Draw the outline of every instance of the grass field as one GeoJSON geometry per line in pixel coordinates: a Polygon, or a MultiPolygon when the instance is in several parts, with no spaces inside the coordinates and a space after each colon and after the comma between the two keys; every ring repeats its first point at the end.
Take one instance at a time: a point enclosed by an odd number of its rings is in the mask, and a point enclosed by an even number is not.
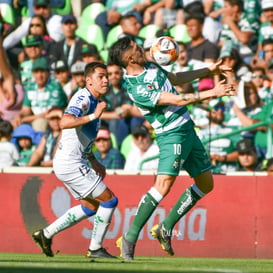
{"type": "Polygon", "coordinates": [[[45,273],[49,272],[60,273],[82,273],[86,272],[107,273],[145,272],[157,272],[174,273],[178,272],[185,273],[200,273],[204,272],[213,273],[261,273],[265,272],[269,273],[273,273],[273,260],[247,259],[228,259],[194,258],[170,257],[136,257],[134,261],[126,262],[120,259],[93,259],[91,260],[81,255],[65,255],[61,254],[57,255],[53,258],[48,258],[40,254],[0,253],[0,273],[45,273]]]}

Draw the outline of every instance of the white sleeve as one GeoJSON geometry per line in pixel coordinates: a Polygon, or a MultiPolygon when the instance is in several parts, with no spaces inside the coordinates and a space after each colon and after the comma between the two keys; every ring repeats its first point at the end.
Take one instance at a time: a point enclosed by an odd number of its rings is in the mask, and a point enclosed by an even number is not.
{"type": "Polygon", "coordinates": [[[28,18],[19,26],[5,38],[3,42],[3,46],[6,50],[13,47],[14,46],[18,43],[28,34],[29,26],[31,19],[32,18],[28,18]]]}

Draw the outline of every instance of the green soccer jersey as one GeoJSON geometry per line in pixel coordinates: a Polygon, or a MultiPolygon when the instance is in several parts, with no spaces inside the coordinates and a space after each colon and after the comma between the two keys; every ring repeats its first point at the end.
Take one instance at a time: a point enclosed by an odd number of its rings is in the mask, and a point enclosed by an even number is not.
{"type": "Polygon", "coordinates": [[[23,106],[27,106],[31,108],[33,113],[33,114],[37,115],[42,113],[51,108],[54,106],[59,106],[63,108],[67,105],[67,98],[61,86],[58,82],[51,80],[49,80],[46,85],[43,89],[38,89],[37,83],[33,82],[29,83],[25,88],[25,95],[23,103],[23,106]]]}
{"type": "Polygon", "coordinates": [[[189,128],[193,126],[187,107],[176,106],[172,105],[156,105],[162,91],[171,92],[169,93],[177,94],[177,92],[167,77],[168,72],[156,64],[154,63],[146,62],[144,72],[136,76],[125,75],[128,93],[131,99],[140,110],[144,116],[150,123],[155,130],[157,135],[180,130],[182,126],[186,128],[189,128]]]}

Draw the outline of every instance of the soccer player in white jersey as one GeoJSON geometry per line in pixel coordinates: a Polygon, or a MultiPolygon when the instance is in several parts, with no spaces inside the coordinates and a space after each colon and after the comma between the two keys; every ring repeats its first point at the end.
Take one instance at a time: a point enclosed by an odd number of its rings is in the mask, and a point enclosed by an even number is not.
{"type": "Polygon", "coordinates": [[[183,192],[163,222],[153,227],[151,231],[153,237],[157,238],[163,249],[170,255],[174,255],[171,243],[172,230],[174,226],[182,216],[186,214],[198,201],[213,189],[213,180],[210,161],[201,142],[195,132],[193,123],[185,105],[214,97],[230,96],[234,94],[234,86],[220,81],[213,89],[195,94],[178,94],[174,86],[183,84],[199,77],[205,77],[215,73],[227,74],[231,69],[221,64],[221,60],[207,68],[192,71],[173,73],[168,72],[155,63],[146,62],[142,48],[126,37],[114,44],[110,51],[110,57],[112,61],[126,69],[125,79],[129,96],[154,128],[156,135],[156,140],[160,151],[160,155],[157,176],[154,186],[142,197],[136,215],[127,233],[117,240],[117,245],[121,250],[121,256],[127,260],[134,260],[134,250],[139,233],[159,203],[169,192],[182,166],[194,180],[194,184],[183,192]]]}
{"type": "Polygon", "coordinates": [[[86,65],[85,72],[86,86],[78,91],[71,99],[61,120],[62,133],[53,162],[53,167],[55,174],[64,184],[68,189],[74,198],[80,201],[80,205],[70,208],[67,212],[51,224],[44,228],[33,233],[33,238],[40,247],[45,255],[51,257],[54,255],[51,248],[53,236],[59,232],[74,225],[82,220],[95,215],[92,237],[87,254],[88,257],[97,258],[115,258],[103,248],[102,243],[109,226],[112,215],[118,203],[118,199],[110,189],[104,184],[103,179],[106,173],[105,167],[98,162],[91,151],[92,145],[96,138],[97,132],[100,126],[100,117],[104,109],[107,107],[105,102],[99,102],[100,97],[106,93],[108,89],[108,79],[106,65],[98,62],[93,62],[86,65]],[[91,168],[89,167],[88,160],[91,164],[91,168]]]}

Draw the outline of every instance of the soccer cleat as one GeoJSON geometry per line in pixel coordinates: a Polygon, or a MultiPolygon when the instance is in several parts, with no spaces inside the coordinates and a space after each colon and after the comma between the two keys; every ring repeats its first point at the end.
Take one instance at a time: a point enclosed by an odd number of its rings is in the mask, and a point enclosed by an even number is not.
{"type": "Polygon", "coordinates": [[[166,251],[169,255],[173,256],[174,254],[174,252],[171,245],[171,236],[168,232],[163,229],[162,224],[158,224],[160,225],[156,225],[153,227],[152,228],[150,232],[152,236],[158,240],[163,250],[166,251]]]}
{"type": "Polygon", "coordinates": [[[54,256],[53,252],[51,248],[52,243],[52,239],[49,239],[44,236],[44,234],[43,230],[41,230],[34,232],[32,235],[32,237],[36,243],[37,243],[42,250],[45,255],[49,257],[53,257],[54,256]]]}
{"type": "Polygon", "coordinates": [[[128,260],[130,261],[134,259],[134,252],[136,243],[134,243],[127,241],[124,237],[120,237],[116,242],[116,245],[119,249],[120,247],[120,257],[121,257],[126,260],[128,260]]]}
{"type": "Polygon", "coordinates": [[[93,251],[89,249],[88,250],[86,254],[86,257],[89,258],[116,258],[116,257],[110,254],[103,248],[99,248],[99,249],[93,251]]]}

